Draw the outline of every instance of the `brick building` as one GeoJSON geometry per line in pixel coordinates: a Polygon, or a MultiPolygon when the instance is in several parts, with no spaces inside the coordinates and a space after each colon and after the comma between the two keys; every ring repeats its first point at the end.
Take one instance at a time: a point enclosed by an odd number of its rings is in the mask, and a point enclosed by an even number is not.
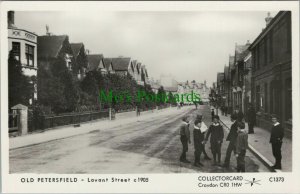
{"type": "Polygon", "coordinates": [[[252,93],[252,101],[254,102],[257,113],[257,125],[266,128],[270,128],[270,114],[277,114],[280,118],[282,124],[287,128],[292,128],[292,66],[291,35],[291,11],[281,11],[272,19],[269,14],[266,20],[267,23],[265,28],[259,35],[251,45],[250,48],[253,58],[252,93]]]}

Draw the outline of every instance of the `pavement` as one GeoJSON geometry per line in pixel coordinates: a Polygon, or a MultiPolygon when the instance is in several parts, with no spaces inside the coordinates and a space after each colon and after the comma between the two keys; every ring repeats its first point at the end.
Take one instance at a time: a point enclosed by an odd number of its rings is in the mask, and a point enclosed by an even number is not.
{"type": "MultiPolygon", "coordinates": [[[[274,165],[275,161],[275,159],[272,153],[272,150],[271,145],[269,142],[270,136],[270,132],[269,130],[257,127],[254,127],[254,134],[249,134],[248,136],[249,150],[250,150],[258,157],[270,168],[274,165]]],[[[282,170],[276,170],[276,172],[291,172],[292,170],[292,140],[289,138],[285,137],[283,138],[282,151],[282,170]]],[[[232,123],[230,119],[230,115],[225,116],[219,114],[220,119],[223,123],[229,127],[230,127],[232,123]]],[[[246,128],[248,131],[248,125],[246,122],[246,128]]]]}
{"type": "MultiPolygon", "coordinates": [[[[186,164],[179,161],[179,157],[182,150],[179,133],[179,127],[181,123],[181,119],[183,115],[188,115],[189,120],[193,120],[200,111],[204,116],[204,121],[207,126],[211,124],[209,106],[200,106],[198,110],[195,110],[193,105],[182,109],[172,108],[156,111],[154,113],[141,115],[140,117],[133,117],[110,121],[101,121],[84,124],[80,127],[76,128],[72,127],[52,130],[47,131],[42,134],[33,134],[22,137],[10,138],[10,143],[13,148],[9,150],[9,173],[35,173],[78,174],[89,173],[87,174],[115,173],[119,174],[126,173],[177,173],[222,172],[235,172],[236,160],[233,155],[230,168],[223,168],[219,166],[214,166],[212,160],[204,160],[201,155],[201,162],[205,165],[201,168],[193,166],[193,163],[186,164]],[[70,135],[66,135],[68,131],[70,135]]],[[[270,172],[251,152],[247,152],[246,161],[246,172],[270,172]]],[[[189,146],[187,157],[192,163],[194,159],[194,147],[192,142],[189,146]]],[[[224,142],[222,146],[222,161],[224,161],[225,153],[229,142],[224,142]]],[[[211,158],[210,145],[206,145],[206,151],[211,158]]],[[[191,124],[191,131],[193,127],[191,124]]]]}
{"type": "Polygon", "coordinates": [[[139,120],[147,119],[152,118],[153,114],[158,115],[172,114],[174,112],[184,112],[191,109],[191,107],[186,106],[177,111],[177,107],[172,107],[159,110],[141,112],[141,115],[138,117],[136,117],[136,111],[120,113],[116,114],[116,119],[111,121],[112,120],[103,119],[91,121],[85,123],[81,123],[79,127],[74,127],[74,125],[70,125],[57,127],[50,129],[35,132],[22,136],[11,137],[9,140],[9,149],[14,149],[38,144],[54,140],[67,138],[87,133],[94,130],[99,129],[103,130],[108,129],[135,122],[139,122],[139,120]]]}

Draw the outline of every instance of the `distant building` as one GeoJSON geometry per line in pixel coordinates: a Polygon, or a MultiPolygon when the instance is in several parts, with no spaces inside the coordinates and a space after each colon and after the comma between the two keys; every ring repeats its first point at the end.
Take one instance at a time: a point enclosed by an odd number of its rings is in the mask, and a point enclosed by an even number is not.
{"type": "Polygon", "coordinates": [[[245,56],[249,53],[248,47],[249,49],[250,44],[249,40],[245,45],[237,45],[237,43],[235,47],[234,64],[231,70],[231,75],[232,83],[231,81],[232,93],[232,109],[242,109],[243,104],[242,97],[242,89],[244,84],[243,82],[244,60],[245,56]]]}
{"type": "Polygon", "coordinates": [[[291,11],[281,11],[272,19],[269,14],[266,20],[266,27],[259,35],[251,45],[250,48],[252,55],[253,64],[252,73],[253,88],[252,89],[252,100],[255,105],[257,113],[257,125],[266,128],[271,128],[270,114],[277,114],[280,118],[281,123],[287,128],[292,128],[292,52],[291,35],[292,37],[291,28],[291,11]]]}
{"type": "Polygon", "coordinates": [[[29,77],[31,77],[31,81],[32,85],[34,88],[34,93],[32,94],[32,98],[29,99],[29,104],[32,104],[33,100],[37,100],[37,86],[36,81],[38,65],[37,60],[37,36],[35,33],[16,27],[14,23],[15,22],[14,11],[9,11],[8,14],[8,50],[12,52],[16,60],[17,60],[21,63],[22,67],[23,74],[29,77]]]}
{"type": "Polygon", "coordinates": [[[230,81],[229,66],[225,66],[224,69],[224,80],[223,78],[224,86],[224,93],[223,98],[224,102],[224,106],[228,108],[227,109],[228,111],[229,103],[229,95],[231,87],[230,86],[230,81]]]}
{"type": "Polygon", "coordinates": [[[178,82],[172,77],[174,76],[168,75],[161,75],[160,78],[159,83],[160,81],[161,86],[165,87],[163,88],[172,87],[176,87],[177,89],[178,82]]]}
{"type": "Polygon", "coordinates": [[[252,80],[252,56],[250,51],[245,57],[244,60],[244,66],[243,81],[242,96],[242,101],[243,101],[242,105],[242,109],[245,114],[248,108],[249,108],[249,104],[252,103],[251,98],[252,80]]]}

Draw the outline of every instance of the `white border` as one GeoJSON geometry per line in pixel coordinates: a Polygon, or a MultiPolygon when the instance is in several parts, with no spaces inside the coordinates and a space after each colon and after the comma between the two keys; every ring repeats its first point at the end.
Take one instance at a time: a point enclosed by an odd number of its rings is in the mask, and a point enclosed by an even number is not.
{"type": "Polygon", "coordinates": [[[43,2],[35,1],[27,2],[2,2],[1,5],[1,77],[1,122],[1,145],[2,189],[4,193],[40,193],[44,192],[53,193],[118,193],[116,192],[126,193],[211,193],[217,192],[228,193],[299,193],[300,168],[300,143],[299,118],[299,38],[299,3],[296,1],[286,1],[248,2],[244,1],[240,2],[226,2],[222,1],[206,2],[138,2],[43,2]],[[153,174],[99,175],[65,175],[49,174],[45,175],[27,174],[8,174],[9,170],[9,154],[8,149],[9,145],[8,130],[8,126],[7,103],[8,105],[7,68],[8,45],[7,36],[7,16],[6,14],[8,10],[21,11],[80,11],[84,10],[111,11],[267,11],[292,10],[292,62],[293,104],[293,172],[276,174],[272,173],[243,173],[244,179],[260,179],[262,185],[253,187],[247,186],[240,188],[197,188],[198,182],[197,177],[200,175],[204,176],[223,175],[242,175],[233,173],[225,173],[219,174],[215,173],[183,174],[153,174]],[[110,177],[143,177],[145,176],[150,178],[150,184],[126,184],[122,183],[118,184],[96,184],[80,183],[72,185],[56,183],[57,184],[40,184],[32,183],[24,184],[20,183],[20,177],[73,177],[82,178],[93,177],[97,178],[110,177]],[[268,177],[276,177],[283,176],[286,182],[273,184],[268,181],[268,177]]]}

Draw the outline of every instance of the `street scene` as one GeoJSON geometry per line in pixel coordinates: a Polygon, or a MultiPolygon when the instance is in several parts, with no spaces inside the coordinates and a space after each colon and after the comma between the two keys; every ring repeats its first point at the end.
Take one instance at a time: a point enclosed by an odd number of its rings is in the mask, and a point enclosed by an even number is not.
{"type": "MultiPolygon", "coordinates": [[[[210,111],[209,106],[202,106],[197,110],[191,107],[183,108],[183,110],[171,109],[151,115],[143,115],[139,119],[133,118],[131,122],[107,129],[95,129],[84,134],[31,146],[10,150],[10,173],[28,173],[32,172],[39,173],[72,173],[76,174],[85,173],[167,173],[186,173],[207,172],[235,172],[235,168],[236,159],[232,157],[232,165],[229,169],[211,165],[213,160],[206,160],[202,159],[204,167],[200,168],[196,167],[191,164],[187,164],[179,162],[179,156],[181,152],[181,144],[179,140],[178,127],[181,121],[181,116],[188,115],[189,119],[193,119],[199,112],[203,112],[204,118],[204,122],[208,124],[211,122],[210,111]],[[141,126],[143,126],[143,130],[141,133],[141,126]]],[[[248,153],[246,159],[247,166],[246,167],[247,172],[268,172],[268,170],[253,154],[248,153]]],[[[187,158],[193,160],[194,154],[193,141],[189,146],[187,158]]],[[[227,145],[225,142],[221,151],[225,154],[227,145]]],[[[210,149],[207,145],[207,154],[211,157],[210,149]]],[[[100,128],[101,122],[94,124],[100,128]]]]}
{"type": "Polygon", "coordinates": [[[293,172],[292,138],[293,132],[292,107],[292,80],[291,11],[279,11],[235,12],[108,12],[104,13],[92,12],[30,12],[8,11],[8,105],[9,173],[102,174],[143,173],[182,173],[277,172],[293,172]]]}

